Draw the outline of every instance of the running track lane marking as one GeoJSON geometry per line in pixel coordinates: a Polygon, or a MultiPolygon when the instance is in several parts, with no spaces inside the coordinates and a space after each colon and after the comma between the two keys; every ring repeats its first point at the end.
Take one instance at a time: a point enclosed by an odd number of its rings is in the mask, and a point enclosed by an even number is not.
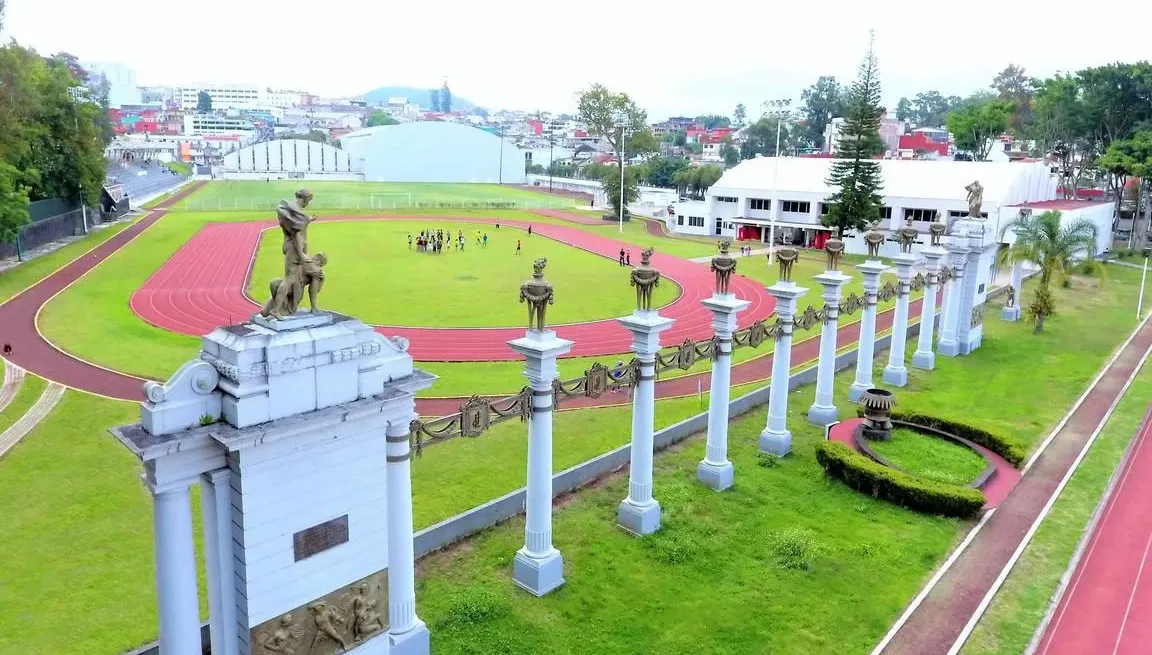
{"type": "MultiPolygon", "coordinates": [[[[1117,407],[1152,352],[1152,346],[1149,346],[1116,396],[1103,417],[1086,442],[1052,494],[1009,559],[949,650],[947,655],[956,655],[966,642],[975,626],[1017,562],[1071,478],[1074,474],[1117,407]]],[[[1147,318],[1140,324],[1140,328],[1147,322],[1147,318]]]]}
{"type": "Polygon", "coordinates": [[[64,394],[66,386],[55,383],[50,383],[29,410],[0,435],[0,460],[39,424],[46,417],[50,414],[64,394]]]}

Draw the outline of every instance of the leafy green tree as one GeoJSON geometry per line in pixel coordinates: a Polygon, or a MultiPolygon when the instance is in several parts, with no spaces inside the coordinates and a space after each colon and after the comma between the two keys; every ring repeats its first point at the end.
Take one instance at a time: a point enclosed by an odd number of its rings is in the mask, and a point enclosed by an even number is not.
{"type": "Polygon", "coordinates": [[[703,125],[704,129],[711,130],[720,127],[728,127],[731,123],[729,117],[718,115],[712,114],[714,115],[703,115],[695,117],[695,122],[703,125]]]}
{"type": "Polygon", "coordinates": [[[196,113],[210,113],[213,109],[213,105],[211,95],[205,91],[200,91],[197,96],[197,100],[196,113]]]}
{"type": "Polygon", "coordinates": [[[451,92],[446,81],[445,81],[440,91],[440,104],[441,110],[445,113],[450,113],[452,110],[452,104],[453,100],[451,92]]]}
{"type": "MultiPolygon", "coordinates": [[[[604,187],[609,202],[613,208],[614,215],[620,216],[621,177],[620,170],[617,166],[604,166],[601,170],[598,179],[604,187]]],[[[626,217],[628,214],[627,205],[638,198],[638,182],[635,167],[624,167],[624,210],[626,217]]]]}
{"type": "Polygon", "coordinates": [[[525,174],[544,174],[546,169],[543,165],[539,164],[534,164],[526,163],[525,168],[525,174]]]}
{"type": "Polygon", "coordinates": [[[701,196],[704,192],[718,181],[723,174],[723,170],[719,166],[708,164],[693,169],[691,184],[694,192],[697,196],[701,196]]]}
{"type": "MultiPolygon", "coordinates": [[[[1115,195],[1116,216],[1119,217],[1123,199],[1123,192],[1126,180],[1130,178],[1138,178],[1142,180],[1152,176],[1152,131],[1144,130],[1134,134],[1132,138],[1112,142],[1105,153],[1095,162],[1099,169],[1108,175],[1110,187],[1115,195]]],[[[1134,246],[1136,234],[1139,232],[1135,217],[1129,240],[1129,247],[1134,246]]]]}
{"type": "Polygon", "coordinates": [[[896,105],[895,112],[897,120],[904,121],[908,121],[912,120],[914,113],[911,101],[910,101],[905,97],[901,97],[896,105]]]}
{"type": "Polygon", "coordinates": [[[685,133],[681,131],[677,131],[674,136],[673,143],[676,147],[685,147],[687,144],[687,138],[685,133]]]}
{"type": "Polygon", "coordinates": [[[0,160],[0,243],[10,243],[15,241],[19,229],[29,221],[28,208],[29,200],[27,190],[20,185],[21,174],[13,167],[0,160]]]}
{"type": "Polygon", "coordinates": [[[948,115],[947,125],[954,138],[958,148],[972,154],[974,161],[985,161],[992,147],[994,140],[1008,129],[1015,107],[1014,102],[998,99],[987,99],[969,103],[948,115]]]}
{"type": "Polygon", "coordinates": [[[682,157],[656,157],[647,162],[647,175],[643,177],[649,185],[661,187],[672,187],[676,186],[675,176],[679,172],[688,168],[688,162],[682,157]]]}
{"type": "Polygon", "coordinates": [[[645,128],[635,133],[627,134],[625,141],[625,152],[629,157],[638,156],[646,158],[660,152],[660,143],[653,134],[650,128],[645,128]]]}
{"type": "Polygon", "coordinates": [[[399,122],[388,113],[383,111],[375,111],[367,118],[366,127],[384,126],[400,124],[399,122]]]}
{"type": "Polygon", "coordinates": [[[1144,61],[1133,64],[1118,63],[1081,70],[1077,75],[1088,119],[1097,131],[1101,149],[1106,149],[1112,142],[1129,138],[1139,126],[1152,120],[1152,65],[1144,61]]]}
{"type": "Polygon", "coordinates": [[[1019,135],[1026,134],[1032,122],[1032,104],[1035,93],[1035,85],[1034,80],[1026,75],[1024,68],[1010,64],[994,78],[991,88],[997,92],[999,98],[1014,103],[1014,111],[1010,120],[1010,126],[1015,133],[1019,135]]]}
{"type": "Polygon", "coordinates": [[[778,123],[780,130],[780,145],[782,150],[786,151],[794,145],[797,140],[797,130],[774,117],[762,117],[748,127],[745,133],[745,137],[739,152],[741,159],[751,159],[758,155],[767,156],[776,156],[776,140],[778,123]]]}
{"type": "Polygon", "coordinates": [[[879,219],[883,199],[880,194],[882,187],[881,165],[873,157],[884,152],[885,145],[879,134],[880,119],[882,111],[880,106],[881,90],[878,72],[878,62],[871,44],[859,67],[857,79],[848,90],[845,100],[844,121],[836,148],[838,160],[831,166],[827,183],[838,190],[828,198],[829,212],[821,218],[824,225],[836,229],[838,238],[850,230],[864,231],[870,223],[879,219]]]}
{"type": "Polygon", "coordinates": [[[673,177],[673,181],[677,189],[677,194],[682,195],[687,194],[689,188],[692,186],[695,169],[690,168],[686,168],[676,172],[673,177]]]}
{"type": "Polygon", "coordinates": [[[441,112],[440,89],[432,89],[429,91],[430,101],[430,111],[435,112],[441,112]]]}
{"type": "Polygon", "coordinates": [[[736,165],[741,159],[741,152],[734,146],[730,140],[726,140],[720,148],[720,155],[724,160],[726,166],[731,167],[736,165]]]}
{"type": "Polygon", "coordinates": [[[595,84],[580,93],[578,104],[578,119],[587,125],[591,134],[604,138],[609,144],[619,160],[621,156],[623,144],[618,126],[618,119],[623,126],[626,134],[635,134],[647,129],[647,114],[625,93],[616,93],[599,84],[595,84]]]}
{"type": "Polygon", "coordinates": [[[744,103],[740,103],[736,105],[733,116],[733,126],[738,129],[742,129],[746,124],[746,109],[744,103]]]}
{"type": "Polygon", "coordinates": [[[1066,198],[1073,198],[1081,178],[1093,167],[1093,163],[1100,152],[1099,130],[1094,128],[1079,80],[1075,75],[1058,75],[1039,84],[1033,105],[1033,121],[1028,134],[1037,144],[1035,155],[1041,156],[1053,154],[1059,162],[1061,184],[1066,198]]]}
{"type": "Polygon", "coordinates": [[[1014,233],[1015,241],[1008,249],[1001,251],[999,257],[1002,263],[1030,262],[1040,270],[1039,287],[1035,302],[1035,310],[1030,306],[1028,311],[1035,322],[1035,333],[1042,333],[1045,319],[1053,313],[1053,303],[1048,287],[1053,279],[1065,280],[1075,258],[1089,258],[1095,255],[1098,235],[1095,224],[1085,219],[1080,219],[1066,226],[1061,226],[1062,218],[1060,211],[1047,211],[1036,215],[1020,216],[1006,224],[1001,231],[1001,237],[1010,232],[1014,233]]]}
{"type": "Polygon", "coordinates": [[[814,147],[823,143],[825,129],[832,118],[842,115],[845,104],[844,100],[845,92],[834,76],[820,76],[815,84],[802,91],[801,98],[804,104],[802,111],[805,117],[807,129],[804,139],[807,144],[814,147]]]}

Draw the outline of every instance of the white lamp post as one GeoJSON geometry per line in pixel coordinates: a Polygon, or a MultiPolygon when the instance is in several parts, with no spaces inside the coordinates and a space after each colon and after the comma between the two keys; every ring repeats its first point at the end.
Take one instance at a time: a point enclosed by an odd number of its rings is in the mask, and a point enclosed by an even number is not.
{"type": "Polygon", "coordinates": [[[765,110],[764,115],[774,117],[777,122],[776,141],[774,161],[773,186],[770,211],[768,261],[769,265],[773,264],[775,245],[774,240],[775,230],[779,209],[778,184],[778,177],[780,154],[781,124],[790,117],[791,113],[789,107],[791,103],[791,99],[778,99],[763,103],[765,110]]]}
{"type": "Polygon", "coordinates": [[[624,158],[625,150],[624,141],[627,117],[623,112],[617,112],[614,117],[616,123],[615,127],[619,130],[619,159],[618,163],[620,170],[620,186],[619,215],[619,233],[622,233],[623,228],[625,205],[625,181],[624,158]]]}

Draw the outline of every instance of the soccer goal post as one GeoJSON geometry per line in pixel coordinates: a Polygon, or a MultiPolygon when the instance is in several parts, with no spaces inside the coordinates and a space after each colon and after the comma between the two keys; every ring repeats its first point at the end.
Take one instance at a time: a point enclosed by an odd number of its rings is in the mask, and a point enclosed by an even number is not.
{"type": "Polygon", "coordinates": [[[371,209],[409,209],[413,207],[412,202],[412,194],[407,192],[373,192],[371,195],[371,209]]]}

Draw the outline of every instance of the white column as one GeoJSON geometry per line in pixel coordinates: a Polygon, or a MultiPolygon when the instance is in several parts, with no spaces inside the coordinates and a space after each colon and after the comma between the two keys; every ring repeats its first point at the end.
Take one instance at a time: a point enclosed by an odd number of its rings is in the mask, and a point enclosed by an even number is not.
{"type": "Polygon", "coordinates": [[[238,651],[234,569],[232,542],[232,524],[229,469],[219,469],[202,475],[200,482],[202,518],[209,612],[211,649],[213,654],[236,655],[238,651]]]}
{"type": "Polygon", "coordinates": [[[823,286],[824,318],[822,326],[815,400],[808,412],[809,423],[822,426],[838,421],[838,413],[834,401],[834,386],[839,308],[842,286],[853,279],[837,271],[829,270],[814,277],[823,286]]]}
{"type": "Polygon", "coordinates": [[[909,308],[909,298],[911,274],[912,267],[918,262],[918,258],[910,253],[901,253],[893,258],[893,263],[897,266],[898,288],[893,327],[890,340],[889,361],[883,372],[882,379],[887,384],[899,387],[907,386],[908,372],[904,362],[905,358],[909,308]]]}
{"type": "Polygon", "coordinates": [[[775,312],[781,325],[781,335],[777,338],[773,361],[767,424],[759,437],[758,449],[763,452],[782,457],[791,451],[791,434],[787,427],[787,401],[788,395],[792,336],[797,300],[807,292],[806,288],[798,287],[793,281],[777,282],[766,290],[776,298],[775,312]]]}
{"type": "Polygon", "coordinates": [[[880,275],[889,268],[878,260],[869,260],[855,267],[862,273],[865,303],[861,320],[855,379],[849,390],[849,399],[853,402],[857,402],[866,390],[873,387],[874,348],[875,344],[877,303],[880,275]]]}
{"type": "Polygon", "coordinates": [[[917,350],[913,354],[912,363],[914,367],[926,370],[934,370],[935,356],[933,349],[933,343],[939,268],[941,259],[947,255],[946,251],[938,247],[928,247],[922,251],[926,264],[926,272],[927,282],[925,286],[917,350]]]}
{"type": "Polygon", "coordinates": [[[736,299],[734,295],[714,293],[711,298],[701,301],[703,305],[713,312],[713,326],[717,342],[717,353],[712,363],[707,440],[705,458],[698,464],[697,477],[703,484],[717,491],[722,491],[733,486],[734,469],[727,457],[727,446],[730,392],[730,377],[732,353],[732,337],[737,325],[737,314],[751,305],[749,301],[736,299]]]}
{"type": "Polygon", "coordinates": [[[949,244],[947,248],[949,255],[950,264],[953,268],[953,276],[948,286],[947,301],[941,323],[940,337],[937,343],[937,353],[944,356],[953,357],[960,355],[958,332],[959,309],[964,291],[964,273],[968,248],[963,245],[949,244]]]}
{"type": "Polygon", "coordinates": [[[411,451],[409,441],[409,422],[389,422],[386,432],[387,539],[388,545],[388,607],[390,651],[393,655],[428,655],[430,648],[430,636],[426,626],[416,613],[411,477],[411,451]]]}
{"type": "Polygon", "coordinates": [[[633,397],[631,455],[628,497],[620,503],[618,514],[618,522],[621,527],[637,535],[650,534],[660,528],[660,507],[652,493],[653,478],[655,357],[659,349],[659,333],[673,326],[674,320],[662,317],[655,311],[635,310],[631,316],[619,319],[620,323],[633,334],[632,348],[639,363],[638,379],[633,397]]]}
{"type": "Polygon", "coordinates": [[[553,381],[558,377],[556,358],[571,351],[574,342],[556,338],[555,332],[529,330],[524,337],[508,342],[512,349],[526,357],[525,373],[532,391],[532,413],[529,422],[525,538],[524,546],[515,554],[513,579],[518,585],[537,596],[546,594],[564,584],[562,555],[552,544],[553,381]]]}
{"type": "Polygon", "coordinates": [[[1011,286],[1014,291],[1015,302],[1013,306],[1004,306],[1001,311],[1001,319],[1007,321],[1015,321],[1019,320],[1022,301],[1023,262],[1015,262],[1012,269],[1011,276],[1011,286]]]}
{"type": "Polygon", "coordinates": [[[156,567],[156,581],[159,615],[159,646],[161,655],[201,655],[202,650],[200,628],[196,564],[194,550],[192,516],[190,498],[191,480],[161,490],[153,488],[156,567]]]}

